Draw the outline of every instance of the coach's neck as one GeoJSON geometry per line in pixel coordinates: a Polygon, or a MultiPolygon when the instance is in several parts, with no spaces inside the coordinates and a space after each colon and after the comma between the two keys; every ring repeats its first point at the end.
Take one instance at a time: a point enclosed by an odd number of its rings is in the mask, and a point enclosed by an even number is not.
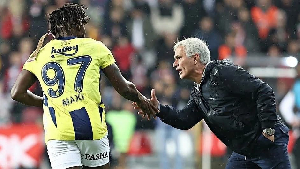
{"type": "Polygon", "coordinates": [[[202,62],[197,62],[199,63],[195,64],[194,72],[192,78],[192,79],[195,83],[200,84],[202,79],[202,78],[206,65],[201,63],[202,62]]]}

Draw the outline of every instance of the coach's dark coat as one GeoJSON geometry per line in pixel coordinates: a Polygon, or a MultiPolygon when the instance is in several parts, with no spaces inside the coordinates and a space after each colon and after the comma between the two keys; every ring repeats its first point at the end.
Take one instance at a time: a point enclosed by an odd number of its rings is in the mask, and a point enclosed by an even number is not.
{"type": "Polygon", "coordinates": [[[204,119],[207,124],[217,137],[227,145],[231,150],[244,155],[251,155],[253,148],[257,145],[256,140],[261,135],[263,128],[274,128],[275,123],[279,123],[281,121],[279,117],[276,113],[275,97],[272,88],[267,84],[247,72],[247,71],[240,67],[235,65],[228,61],[212,61],[207,65],[200,85],[195,84],[191,92],[191,97],[187,105],[182,110],[178,110],[166,105],[160,105],[160,112],[156,115],[164,122],[176,128],[186,130],[192,127],[201,120],[204,119]]]}

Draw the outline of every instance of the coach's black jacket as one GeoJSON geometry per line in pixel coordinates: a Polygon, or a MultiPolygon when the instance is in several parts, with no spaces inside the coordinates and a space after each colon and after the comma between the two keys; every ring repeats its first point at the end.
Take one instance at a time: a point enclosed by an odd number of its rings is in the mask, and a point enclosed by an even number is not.
{"type": "Polygon", "coordinates": [[[256,144],[256,139],[261,135],[263,128],[274,128],[275,123],[279,123],[281,121],[279,117],[276,113],[275,97],[272,88],[267,84],[247,72],[247,71],[240,67],[235,65],[228,61],[211,61],[206,67],[200,85],[195,84],[195,85],[191,92],[191,97],[187,105],[182,110],[178,110],[166,105],[160,105],[160,112],[156,115],[164,122],[176,128],[184,130],[190,129],[192,127],[201,120],[204,119],[207,124],[217,137],[227,145],[231,150],[244,155],[250,155],[256,144]]]}

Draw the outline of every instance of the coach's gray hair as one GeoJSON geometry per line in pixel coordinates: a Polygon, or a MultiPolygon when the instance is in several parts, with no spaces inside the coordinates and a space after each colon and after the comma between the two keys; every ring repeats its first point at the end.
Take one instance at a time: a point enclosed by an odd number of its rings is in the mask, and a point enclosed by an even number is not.
{"type": "Polygon", "coordinates": [[[174,52],[179,46],[183,46],[186,53],[187,57],[190,57],[196,54],[199,54],[200,56],[200,62],[204,64],[208,64],[206,63],[210,62],[210,52],[206,43],[202,40],[198,38],[188,38],[183,40],[182,40],[176,43],[173,49],[174,49],[174,52]]]}

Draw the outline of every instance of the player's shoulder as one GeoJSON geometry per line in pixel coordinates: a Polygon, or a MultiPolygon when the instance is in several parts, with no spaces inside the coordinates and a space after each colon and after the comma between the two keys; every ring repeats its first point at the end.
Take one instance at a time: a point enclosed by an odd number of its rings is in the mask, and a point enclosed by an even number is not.
{"type": "Polygon", "coordinates": [[[108,49],[106,45],[102,42],[100,41],[96,41],[95,39],[95,43],[101,48],[103,48],[108,49]]]}
{"type": "Polygon", "coordinates": [[[51,52],[52,54],[53,47],[54,49],[56,45],[57,47],[57,42],[56,44],[55,40],[52,40],[47,43],[39,50],[38,55],[44,55],[48,53],[49,53],[49,56],[51,52]]]}
{"type": "Polygon", "coordinates": [[[79,38],[83,41],[82,42],[87,44],[91,47],[95,47],[100,50],[106,50],[108,49],[106,45],[102,42],[101,41],[90,38],[79,38]]]}
{"type": "Polygon", "coordinates": [[[40,48],[39,53],[40,53],[44,51],[49,49],[49,47],[50,49],[53,44],[53,40],[52,40],[50,41],[45,44],[40,48]]]}
{"type": "Polygon", "coordinates": [[[53,41],[51,39],[51,41],[47,43],[42,47],[39,49],[37,56],[37,57],[33,57],[32,55],[33,55],[35,51],[32,52],[29,57],[25,63],[25,64],[29,62],[39,62],[37,61],[41,59],[36,59],[41,57],[38,57],[38,56],[43,55],[45,55],[45,52],[50,51],[51,51],[51,49],[53,45],[53,41]]]}
{"type": "Polygon", "coordinates": [[[96,46],[95,46],[97,49],[99,51],[104,55],[108,54],[106,53],[111,53],[111,51],[103,42],[96,40],[94,40],[94,42],[96,46]]]}
{"type": "Polygon", "coordinates": [[[105,45],[100,41],[96,40],[92,38],[78,38],[79,41],[86,43],[97,45],[105,45]]]}

